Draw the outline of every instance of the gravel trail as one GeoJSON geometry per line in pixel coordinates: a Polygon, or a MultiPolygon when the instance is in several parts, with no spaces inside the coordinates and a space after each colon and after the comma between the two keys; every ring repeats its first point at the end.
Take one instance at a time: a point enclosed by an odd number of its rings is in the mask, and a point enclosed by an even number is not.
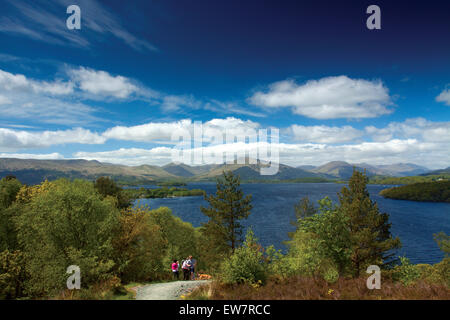
{"type": "Polygon", "coordinates": [[[187,293],[191,291],[198,286],[203,285],[209,282],[208,280],[192,280],[188,281],[176,281],[164,283],[160,283],[147,285],[137,288],[136,300],[176,300],[180,299],[180,296],[187,293]]]}

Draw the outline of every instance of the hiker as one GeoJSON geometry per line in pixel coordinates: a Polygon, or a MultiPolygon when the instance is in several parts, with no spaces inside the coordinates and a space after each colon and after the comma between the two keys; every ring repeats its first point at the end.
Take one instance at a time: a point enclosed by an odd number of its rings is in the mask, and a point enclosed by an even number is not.
{"type": "Polygon", "coordinates": [[[191,279],[194,280],[195,280],[195,268],[196,270],[197,262],[195,258],[194,260],[192,256],[189,256],[189,258],[191,262],[191,269],[190,267],[191,279]]]}
{"type": "Polygon", "coordinates": [[[179,278],[179,262],[175,259],[174,259],[172,264],[171,266],[174,278],[178,280],[179,278]]]}
{"type": "Polygon", "coordinates": [[[189,280],[191,264],[189,257],[184,260],[184,261],[182,265],[183,275],[183,280],[189,280]]]}

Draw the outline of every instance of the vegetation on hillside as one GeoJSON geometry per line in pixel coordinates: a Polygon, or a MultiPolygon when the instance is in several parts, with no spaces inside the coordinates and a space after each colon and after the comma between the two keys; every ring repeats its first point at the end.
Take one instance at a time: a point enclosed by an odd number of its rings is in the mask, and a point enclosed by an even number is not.
{"type": "Polygon", "coordinates": [[[67,297],[89,299],[111,298],[113,293],[121,288],[123,284],[132,281],[146,282],[166,279],[171,275],[167,272],[171,260],[175,257],[179,258],[197,254],[198,231],[189,224],[172,215],[168,207],[151,210],[146,207],[131,207],[122,208],[118,207],[117,189],[106,181],[102,185],[110,187],[98,188],[91,182],[83,180],[70,181],[62,179],[33,186],[22,185],[17,179],[11,177],[0,180],[0,299],[33,298],[63,298],[67,297]],[[72,264],[80,267],[82,276],[81,289],[69,294],[65,284],[67,279],[66,268],[72,264]]]}
{"type": "Polygon", "coordinates": [[[430,182],[418,183],[391,188],[382,190],[380,193],[383,197],[394,199],[406,200],[419,201],[442,202],[450,202],[450,181],[436,181],[434,182],[430,182]]]}
{"type": "Polygon", "coordinates": [[[436,234],[434,238],[446,257],[435,265],[412,264],[403,256],[398,264],[392,255],[400,245],[400,240],[391,236],[388,215],[380,212],[376,203],[369,198],[366,175],[355,170],[347,188],[343,187],[339,195],[339,203],[334,203],[327,197],[319,201],[317,207],[307,199],[302,199],[296,207],[296,230],[289,235],[288,250],[285,254],[271,246],[265,248],[261,246],[252,231],[248,229],[244,241],[241,221],[249,216],[252,210],[251,195],[245,195],[241,189],[239,177],[227,171],[217,182],[217,194],[205,196],[209,206],[201,210],[210,220],[198,229],[176,217],[165,207],[154,209],[132,206],[128,194],[107,177],[95,181],[61,179],[32,186],[22,185],[13,175],[0,179],[0,299],[111,299],[116,295],[129,297],[127,287],[136,283],[167,280],[171,277],[170,262],[193,254],[198,260],[197,270],[213,275],[215,279],[210,288],[199,288],[188,298],[237,299],[434,299],[449,299],[450,259],[450,238],[444,233],[436,234]],[[366,268],[370,265],[378,265],[382,271],[382,290],[368,290],[365,284],[366,268]],[[79,265],[82,275],[81,290],[69,291],[66,286],[69,265],[79,265]]]}
{"type": "Polygon", "coordinates": [[[343,188],[339,194],[339,203],[334,205],[328,197],[320,200],[317,208],[307,199],[302,199],[296,207],[296,231],[290,234],[289,249],[285,255],[271,247],[263,248],[250,229],[247,233],[246,241],[232,252],[227,252],[216,276],[217,280],[207,287],[196,289],[189,299],[389,299],[449,299],[450,259],[448,255],[449,237],[442,233],[436,235],[436,240],[441,249],[447,254],[444,260],[434,265],[419,264],[414,266],[404,256],[398,260],[393,257],[396,248],[400,248],[400,240],[391,236],[387,214],[379,212],[377,204],[371,200],[366,187],[368,180],[366,175],[355,170],[349,182],[349,186],[343,188]],[[366,268],[371,265],[380,266],[382,273],[382,290],[369,290],[366,285],[366,268]]]}
{"type": "Polygon", "coordinates": [[[128,197],[132,199],[147,198],[161,198],[176,197],[197,196],[201,196],[205,195],[205,191],[200,189],[191,189],[191,190],[184,188],[170,187],[172,188],[165,187],[152,189],[146,188],[142,188],[136,189],[124,189],[122,192],[128,197]]]}
{"type": "Polygon", "coordinates": [[[422,182],[426,182],[441,181],[450,180],[450,175],[424,175],[420,176],[416,176],[398,177],[390,177],[380,176],[370,177],[369,182],[370,184],[393,185],[402,185],[418,183],[422,182]]]}

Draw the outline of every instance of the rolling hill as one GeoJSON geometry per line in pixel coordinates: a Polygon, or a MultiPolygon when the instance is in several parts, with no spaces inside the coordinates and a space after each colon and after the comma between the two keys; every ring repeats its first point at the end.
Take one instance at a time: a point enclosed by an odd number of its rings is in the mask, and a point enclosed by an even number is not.
{"type": "Polygon", "coordinates": [[[423,176],[438,175],[450,175],[450,167],[447,168],[438,170],[430,171],[419,175],[423,176]]]}
{"type": "Polygon", "coordinates": [[[392,176],[396,177],[405,176],[414,176],[428,171],[428,169],[424,167],[408,163],[402,163],[387,165],[371,165],[366,163],[352,164],[342,161],[333,161],[310,170],[313,172],[326,175],[340,179],[346,180],[352,175],[353,167],[361,171],[365,169],[368,176],[392,176]]]}
{"type": "Polygon", "coordinates": [[[280,164],[276,175],[260,175],[260,169],[269,164],[259,161],[255,164],[238,164],[234,162],[230,163],[195,166],[191,166],[180,163],[170,163],[160,167],[151,165],[130,166],[104,163],[94,160],[89,161],[80,159],[68,160],[44,160],[0,158],[0,178],[9,174],[13,174],[24,183],[31,184],[39,183],[45,179],[52,180],[59,178],[81,178],[93,180],[101,176],[109,176],[116,180],[126,184],[141,184],[167,181],[182,180],[199,181],[212,180],[221,175],[223,171],[228,170],[240,175],[242,180],[260,181],[265,180],[277,180],[316,179],[347,180],[352,174],[354,165],[358,170],[366,169],[368,176],[407,176],[417,172],[427,171],[427,169],[413,164],[401,164],[377,166],[366,164],[352,164],[342,161],[333,161],[318,167],[310,166],[302,166],[296,167],[280,164]]]}

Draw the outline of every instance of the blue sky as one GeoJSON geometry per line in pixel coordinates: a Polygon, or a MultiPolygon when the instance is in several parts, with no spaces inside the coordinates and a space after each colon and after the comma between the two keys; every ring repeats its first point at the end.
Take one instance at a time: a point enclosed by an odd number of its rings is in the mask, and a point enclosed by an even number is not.
{"type": "Polygon", "coordinates": [[[446,1],[255,1],[132,1],[46,1],[0,0],[0,156],[27,158],[81,158],[133,165],[144,164],[162,164],[170,162],[171,135],[178,127],[190,130],[192,121],[202,121],[207,138],[221,130],[243,135],[250,130],[276,128],[280,130],[280,162],[294,165],[310,164],[317,165],[333,160],[379,164],[411,162],[431,168],[449,167],[450,145],[450,3],[446,1]],[[375,3],[381,7],[381,30],[368,30],[366,8],[375,3]],[[76,3],[81,9],[81,30],[68,30],[66,7],[76,3]]]}

